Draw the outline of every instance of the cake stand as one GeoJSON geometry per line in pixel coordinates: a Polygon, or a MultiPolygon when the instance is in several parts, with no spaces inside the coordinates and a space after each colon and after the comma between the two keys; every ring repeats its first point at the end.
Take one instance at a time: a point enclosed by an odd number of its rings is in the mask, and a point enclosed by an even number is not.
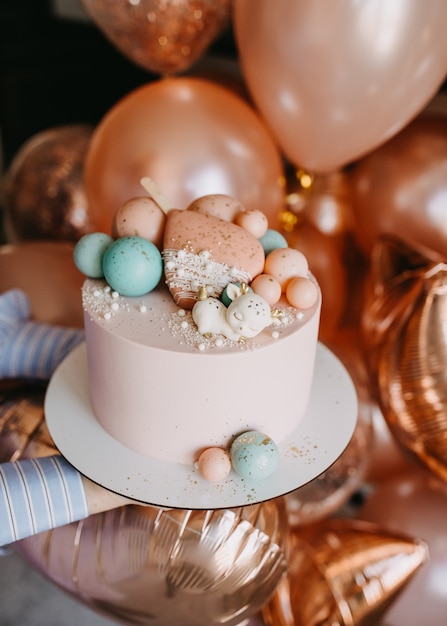
{"type": "MultiPolygon", "coordinates": [[[[330,350],[320,343],[317,348],[315,371],[308,410],[294,432],[279,445],[280,461],[274,473],[265,479],[252,481],[242,478],[233,471],[221,482],[207,482],[192,465],[165,462],[142,455],[121,444],[105,431],[94,415],[89,395],[86,346],[84,342],[72,351],[56,370],[49,383],[45,399],[45,412],[48,429],[60,453],[83,475],[107,489],[139,502],[163,508],[202,509],[236,508],[264,501],[284,495],[310,482],[328,469],[345,450],[353,434],[357,420],[357,398],[354,385],[344,366],[330,350]]],[[[290,400],[293,404],[294,389],[290,391],[290,400]]]]}

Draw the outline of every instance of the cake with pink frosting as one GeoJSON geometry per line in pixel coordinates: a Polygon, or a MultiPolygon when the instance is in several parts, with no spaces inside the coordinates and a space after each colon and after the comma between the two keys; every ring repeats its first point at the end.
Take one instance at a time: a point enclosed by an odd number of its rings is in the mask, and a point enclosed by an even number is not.
{"type": "Polygon", "coordinates": [[[206,480],[221,480],[232,470],[247,478],[259,479],[275,470],[279,444],[296,430],[307,409],[313,379],[322,295],[302,253],[288,247],[282,235],[268,228],[267,218],[259,211],[246,211],[236,200],[224,195],[209,195],[195,201],[190,207],[180,210],[167,207],[154,192],[150,198],[132,199],[117,211],[111,236],[99,232],[84,236],[75,247],[75,264],[86,276],[82,291],[89,386],[93,412],[104,429],[119,442],[142,455],[168,462],[195,465],[206,480]]]}

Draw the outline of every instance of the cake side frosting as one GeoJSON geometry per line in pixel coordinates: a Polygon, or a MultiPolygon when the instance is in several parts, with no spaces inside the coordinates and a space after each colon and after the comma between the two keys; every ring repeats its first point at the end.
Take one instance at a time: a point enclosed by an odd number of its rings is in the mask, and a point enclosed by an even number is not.
{"type": "Polygon", "coordinates": [[[74,263],[87,277],[82,290],[91,400],[95,416],[109,434],[129,448],[157,460],[194,465],[206,480],[222,480],[232,468],[242,477],[257,479],[272,474],[279,460],[279,444],[297,428],[308,406],[313,378],[321,307],[321,292],[302,252],[289,247],[280,233],[268,229],[267,219],[260,210],[247,211],[233,198],[222,194],[203,196],[181,211],[169,206],[148,178],[141,182],[152,198],[133,198],[117,210],[111,235],[93,232],[81,238],[74,250],[74,263]]]}
{"type": "Polygon", "coordinates": [[[307,407],[312,382],[320,314],[321,296],[314,306],[303,312],[288,306],[286,302],[277,304],[282,313],[279,323],[265,329],[254,338],[243,343],[216,336],[206,339],[196,329],[191,313],[175,305],[167,289],[162,285],[145,296],[137,298],[120,296],[103,281],[87,279],[83,287],[83,298],[91,399],[97,419],[112,436],[135,451],[163,460],[191,464],[197,459],[203,449],[213,446],[227,448],[235,436],[247,430],[256,430],[269,435],[278,444],[296,428],[307,407]]]}

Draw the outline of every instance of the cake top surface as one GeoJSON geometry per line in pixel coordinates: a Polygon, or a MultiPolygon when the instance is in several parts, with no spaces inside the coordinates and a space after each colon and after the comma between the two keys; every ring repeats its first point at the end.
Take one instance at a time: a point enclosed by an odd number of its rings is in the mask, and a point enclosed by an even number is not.
{"type": "Polygon", "coordinates": [[[312,318],[320,303],[320,296],[313,306],[305,310],[299,310],[289,305],[285,299],[281,299],[276,305],[269,325],[255,336],[244,341],[236,341],[228,338],[221,334],[202,335],[198,330],[190,311],[177,306],[165,285],[160,284],[148,294],[138,297],[126,297],[111,289],[105,280],[97,279],[87,279],[84,284],[82,295],[84,308],[88,316],[92,318],[106,330],[128,340],[156,348],[188,353],[195,352],[204,352],[208,354],[237,353],[261,348],[272,343],[282,341],[300,329],[312,318]]]}

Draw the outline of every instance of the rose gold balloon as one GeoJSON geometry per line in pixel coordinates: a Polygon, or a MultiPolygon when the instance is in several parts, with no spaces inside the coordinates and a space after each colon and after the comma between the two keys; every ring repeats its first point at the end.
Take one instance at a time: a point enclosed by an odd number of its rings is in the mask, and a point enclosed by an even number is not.
{"type": "Polygon", "coordinates": [[[322,293],[322,305],[320,329],[320,339],[327,342],[333,335],[342,317],[346,303],[347,292],[346,273],[343,263],[341,250],[337,241],[321,233],[311,224],[304,220],[295,225],[292,231],[283,233],[290,247],[295,248],[302,252],[307,258],[310,270],[318,280],[322,293]]]}
{"type": "Polygon", "coordinates": [[[393,327],[406,313],[408,307],[412,307],[415,298],[420,291],[420,281],[421,273],[434,264],[442,262],[443,258],[432,250],[428,250],[421,247],[415,248],[396,236],[386,235],[380,235],[374,244],[370,259],[369,270],[364,285],[363,299],[360,320],[361,340],[364,346],[364,353],[368,370],[373,388],[374,396],[378,397],[377,385],[378,373],[378,356],[383,346],[387,343],[390,331],[393,327]]]}
{"type": "Polygon", "coordinates": [[[313,172],[327,172],[353,161],[390,138],[421,110],[442,84],[447,71],[447,40],[445,33],[447,6],[444,0],[434,0],[429,3],[412,0],[397,3],[386,0],[335,0],[329,3],[325,0],[282,0],[276,3],[269,0],[235,0],[233,20],[242,67],[252,96],[290,161],[313,172]]]}
{"type": "Polygon", "coordinates": [[[290,172],[286,179],[287,195],[286,199],[287,205],[298,217],[302,215],[324,234],[335,237],[342,237],[354,230],[351,182],[349,176],[343,170],[324,175],[316,175],[310,174],[303,170],[290,172]]]}
{"type": "Polygon", "coordinates": [[[390,604],[404,588],[427,557],[426,544],[396,532],[390,532],[378,525],[350,519],[330,519],[298,529],[291,533],[289,565],[287,576],[279,585],[272,599],[263,610],[264,620],[271,626],[316,626],[322,624],[336,624],[340,626],[376,626],[390,604]]]}
{"type": "Polygon", "coordinates": [[[356,224],[355,229],[360,246],[369,255],[378,236],[382,234],[396,235],[414,246],[423,245],[447,257],[447,231],[445,206],[447,201],[447,117],[423,114],[391,140],[359,161],[351,171],[353,204],[356,224]]]}
{"type": "Polygon", "coordinates": [[[82,0],[83,5],[96,24],[111,43],[130,60],[142,67],[155,73],[170,74],[181,72],[192,66],[206,51],[209,46],[223,31],[229,22],[230,12],[230,0],[141,0],[137,2],[109,0],[82,0]]]}
{"type": "Polygon", "coordinates": [[[447,494],[436,479],[432,478],[429,473],[413,467],[412,471],[408,470],[382,483],[372,493],[358,514],[361,518],[372,522],[392,532],[402,532],[419,538],[428,545],[429,559],[418,571],[388,611],[384,621],[387,626],[439,626],[444,623],[447,612],[447,598],[445,592],[445,574],[447,566],[447,548],[445,528],[445,521],[447,517],[447,494]]]}
{"type": "MultiPolygon", "coordinates": [[[[224,623],[232,626],[254,617],[271,596],[286,570],[287,517],[283,498],[234,510],[225,509],[215,511],[165,510],[131,505],[89,517],[85,520],[31,537],[16,544],[16,549],[47,578],[90,607],[128,624],[207,626],[224,623]]],[[[25,386],[18,389],[5,388],[0,391],[0,461],[47,455],[57,452],[46,427],[43,408],[44,394],[40,388],[25,386]]]]}
{"type": "Polygon", "coordinates": [[[85,278],[76,268],[73,261],[73,254],[74,244],[67,242],[30,241],[0,246],[0,293],[12,288],[21,288],[30,299],[32,316],[38,321],[57,325],[83,327],[83,315],[81,299],[81,286],[85,278]]]}
{"type": "Polygon", "coordinates": [[[209,194],[223,193],[234,197],[248,209],[261,209],[270,218],[276,217],[282,207],[284,192],[283,165],[277,146],[262,121],[249,105],[229,90],[204,80],[189,78],[170,78],[148,84],[128,94],[107,113],[94,132],[85,164],[85,188],[97,229],[109,233],[112,217],[118,207],[131,197],[143,195],[140,180],[144,177],[149,176],[173,206],[183,209],[198,197],[209,194]]]}
{"type": "Polygon", "coordinates": [[[49,129],[37,134],[24,143],[15,156],[6,174],[5,187],[5,215],[9,238],[15,240],[45,239],[75,241],[92,229],[90,212],[84,191],[83,182],[84,161],[93,129],[87,125],[75,124],[49,129]]]}
{"type": "Polygon", "coordinates": [[[378,357],[378,382],[381,406],[386,420],[401,445],[441,479],[447,482],[447,263],[437,263],[420,272],[419,278],[412,292],[412,299],[390,331],[378,357]]]}

